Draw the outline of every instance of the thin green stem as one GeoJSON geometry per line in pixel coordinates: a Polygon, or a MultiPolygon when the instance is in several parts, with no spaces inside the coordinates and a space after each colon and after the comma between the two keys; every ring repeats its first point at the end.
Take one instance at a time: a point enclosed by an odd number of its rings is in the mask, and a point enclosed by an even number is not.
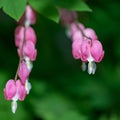
{"type": "Polygon", "coordinates": [[[19,63],[17,69],[14,80],[16,81],[18,77],[18,72],[21,61],[21,59],[19,59],[19,63]]]}
{"type": "Polygon", "coordinates": [[[24,37],[22,43],[22,45],[20,51],[19,63],[17,69],[14,80],[16,81],[18,77],[18,73],[20,65],[23,59],[23,49],[25,41],[26,35],[26,26],[24,24],[24,37]]]}

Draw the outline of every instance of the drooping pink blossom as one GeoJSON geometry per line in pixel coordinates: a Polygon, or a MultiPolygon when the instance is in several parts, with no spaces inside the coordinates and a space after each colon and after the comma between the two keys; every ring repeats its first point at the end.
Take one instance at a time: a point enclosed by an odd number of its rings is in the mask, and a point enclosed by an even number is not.
{"type": "Polygon", "coordinates": [[[83,37],[81,33],[82,32],[77,31],[73,34],[72,38],[72,42],[73,40],[72,45],[72,53],[74,58],[76,59],[80,59],[81,57],[81,45],[83,41],[83,37]]]}
{"type": "Polygon", "coordinates": [[[80,52],[81,42],[78,40],[77,40],[73,42],[72,45],[72,54],[75,59],[80,59],[81,57],[81,50],[80,52]]]}
{"type": "Polygon", "coordinates": [[[81,59],[83,62],[87,62],[87,60],[90,54],[91,42],[93,41],[89,40],[84,40],[81,45],[80,52],[81,50],[81,59]]]}
{"type": "Polygon", "coordinates": [[[95,40],[92,42],[91,53],[91,55],[94,59],[95,62],[101,62],[102,59],[104,55],[104,50],[103,52],[102,44],[99,42],[101,41],[95,40]]]}
{"type": "Polygon", "coordinates": [[[88,73],[90,74],[94,74],[96,69],[96,65],[95,62],[100,62],[102,59],[104,55],[104,50],[103,52],[102,43],[101,45],[100,41],[96,40],[92,40],[86,39],[88,40],[84,40],[81,46],[81,60],[84,62],[88,62],[88,73]]]}
{"type": "Polygon", "coordinates": [[[6,85],[4,89],[4,95],[6,100],[10,100],[15,96],[16,92],[16,84],[14,80],[13,79],[9,79],[11,80],[8,80],[6,85]]]}
{"type": "Polygon", "coordinates": [[[86,40],[84,41],[83,42],[81,46],[81,50],[82,58],[83,61],[87,61],[88,57],[91,56],[95,62],[100,62],[102,59],[104,55],[104,50],[103,52],[102,44],[99,42],[101,41],[95,40],[90,41],[92,40],[86,40]]]}
{"type": "Polygon", "coordinates": [[[27,92],[24,85],[22,84],[20,80],[18,80],[16,81],[17,93],[19,97],[17,98],[21,101],[23,101],[25,99],[27,92]]]}
{"type": "Polygon", "coordinates": [[[23,60],[20,64],[18,72],[18,75],[23,85],[24,83],[25,85],[25,83],[29,76],[30,72],[25,62],[23,60]]]}
{"type": "Polygon", "coordinates": [[[22,84],[20,80],[18,80],[16,81],[11,79],[11,80],[8,81],[4,89],[4,95],[6,100],[18,100],[18,99],[22,101],[23,101],[26,95],[26,91],[24,85],[22,84]]]}
{"type": "Polygon", "coordinates": [[[36,44],[36,35],[32,27],[28,27],[26,28],[22,26],[18,26],[15,31],[15,45],[20,48],[22,46],[23,42],[23,40],[28,41],[30,41],[34,43],[32,44],[36,44]],[[24,39],[24,37],[25,37],[25,38],[24,39]]]}
{"type": "Polygon", "coordinates": [[[25,99],[27,92],[24,85],[22,84],[20,80],[18,80],[16,81],[11,79],[11,80],[8,81],[4,89],[4,95],[6,100],[12,100],[11,109],[12,107],[12,112],[15,113],[17,108],[17,100],[23,101],[25,99]]]}
{"type": "Polygon", "coordinates": [[[37,51],[35,48],[35,45],[30,41],[26,41],[25,45],[24,43],[23,52],[23,56],[27,57],[25,56],[29,57],[30,60],[33,61],[36,59],[37,51]]]}

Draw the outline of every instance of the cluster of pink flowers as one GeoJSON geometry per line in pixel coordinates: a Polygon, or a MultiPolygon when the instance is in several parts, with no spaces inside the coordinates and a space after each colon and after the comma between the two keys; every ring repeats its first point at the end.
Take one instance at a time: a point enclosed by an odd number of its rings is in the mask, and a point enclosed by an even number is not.
{"type": "Polygon", "coordinates": [[[72,39],[72,54],[75,59],[80,59],[82,62],[82,70],[85,71],[86,69],[86,64],[88,61],[88,73],[90,74],[94,74],[96,70],[96,66],[95,62],[101,62],[102,58],[103,58],[104,54],[103,48],[101,42],[99,41],[97,36],[94,30],[90,28],[84,28],[86,27],[82,24],[78,22],[76,22],[76,18],[77,18],[75,13],[73,12],[62,10],[61,13],[61,20],[63,23],[63,25],[66,25],[64,24],[65,22],[68,27],[69,25],[68,29],[69,29],[68,31],[70,32],[67,32],[69,37],[72,39]],[[69,16],[65,17],[65,14],[67,14],[67,12],[69,16]]]}
{"type": "Polygon", "coordinates": [[[79,23],[75,23],[77,22],[70,24],[70,31],[72,42],[72,52],[73,56],[75,59],[79,59],[83,62],[82,69],[85,70],[86,68],[86,67],[85,63],[88,62],[88,73],[90,74],[94,74],[96,69],[96,66],[95,62],[101,62],[102,59],[104,55],[104,53],[101,42],[99,41],[97,36],[94,30],[90,28],[85,28],[83,24],[79,23]]]}
{"type": "MultiPolygon", "coordinates": [[[[15,31],[15,45],[16,45],[19,58],[20,58],[18,68],[14,79],[9,79],[4,89],[4,95],[6,100],[12,100],[12,106],[11,104],[12,110],[12,112],[15,113],[17,108],[17,100],[23,101],[25,98],[27,94],[29,94],[30,88],[31,90],[31,85],[28,79],[33,66],[32,62],[36,60],[37,52],[36,47],[35,49],[36,41],[36,35],[34,29],[29,25],[34,24],[35,24],[36,20],[36,15],[34,10],[28,5],[27,4],[26,9],[24,14],[21,18],[17,27],[15,31]]],[[[61,20],[63,25],[68,27],[69,29],[69,34],[68,34],[72,41],[72,53],[74,58],[76,59],[80,59],[82,62],[82,69],[85,70],[86,70],[86,64],[88,61],[88,73],[90,74],[94,74],[96,70],[96,66],[95,62],[101,62],[102,58],[103,58],[104,54],[103,48],[101,42],[99,41],[97,36],[94,30],[90,28],[84,28],[86,27],[82,24],[78,22],[76,22],[77,16],[76,12],[70,11],[68,11],[64,9],[60,9],[59,12],[60,12],[61,20]]]]}
{"type": "Polygon", "coordinates": [[[36,43],[36,35],[33,29],[30,25],[33,24],[35,24],[36,20],[36,15],[34,10],[28,5],[27,4],[26,9],[24,14],[21,18],[19,22],[19,24],[15,31],[15,44],[17,48],[18,55],[20,59],[17,71],[14,79],[9,79],[4,89],[4,95],[6,100],[12,100],[12,104],[11,106],[12,108],[12,112],[15,113],[17,108],[17,100],[23,101],[25,98],[28,93],[29,95],[30,88],[31,90],[31,85],[29,81],[28,82],[29,77],[32,67],[33,67],[32,62],[36,60],[37,51],[35,47],[36,43]]]}

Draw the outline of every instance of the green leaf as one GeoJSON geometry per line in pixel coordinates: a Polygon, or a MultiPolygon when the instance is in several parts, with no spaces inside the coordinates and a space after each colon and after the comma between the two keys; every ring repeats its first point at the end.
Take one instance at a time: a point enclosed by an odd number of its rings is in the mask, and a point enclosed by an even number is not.
{"type": "Polygon", "coordinates": [[[75,11],[81,11],[79,12],[84,11],[90,11],[88,12],[92,11],[86,3],[81,0],[54,0],[54,2],[56,6],[64,8],[75,11]]]}
{"type": "Polygon", "coordinates": [[[51,1],[45,0],[29,0],[29,3],[37,12],[51,20],[58,23],[59,21],[59,14],[57,10],[53,4],[52,5],[51,1]]]}
{"type": "Polygon", "coordinates": [[[91,9],[87,6],[89,5],[85,4],[82,0],[29,0],[29,3],[37,12],[51,20],[53,20],[53,21],[58,23],[59,21],[59,14],[57,8],[64,8],[69,10],[78,11],[91,11],[91,9]]]}
{"type": "Polygon", "coordinates": [[[0,9],[3,5],[3,1],[5,0],[0,0],[0,9]]]}
{"type": "Polygon", "coordinates": [[[1,4],[0,7],[2,7],[4,12],[14,19],[18,21],[23,14],[24,13],[26,4],[26,0],[19,0],[15,1],[17,0],[12,0],[12,3],[11,0],[1,0],[0,3],[1,4]]]}

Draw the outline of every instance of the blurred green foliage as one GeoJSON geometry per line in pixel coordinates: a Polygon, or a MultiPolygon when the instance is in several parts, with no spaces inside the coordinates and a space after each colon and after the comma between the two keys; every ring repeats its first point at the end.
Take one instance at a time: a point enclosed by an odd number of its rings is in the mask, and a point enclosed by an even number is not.
{"type": "Polygon", "coordinates": [[[9,0],[0,0],[0,7],[4,12],[5,13],[17,21],[19,21],[19,20],[24,13],[26,5],[29,4],[39,13],[49,19],[57,23],[58,23],[60,18],[58,8],[64,8],[75,11],[91,11],[91,10],[87,4],[82,0],[63,0],[65,1],[57,0],[29,0],[12,0],[12,2],[9,0]]]}
{"type": "Polygon", "coordinates": [[[95,0],[88,0],[87,2],[94,12],[90,13],[79,13],[79,20],[83,22],[86,27],[92,27],[96,32],[99,38],[103,45],[105,51],[105,55],[103,61],[97,65],[97,70],[95,75],[90,75],[86,72],[82,72],[81,67],[81,62],[73,59],[71,52],[71,41],[66,37],[64,28],[59,24],[57,24],[47,19],[42,16],[38,16],[37,24],[33,26],[36,32],[37,36],[37,46],[38,54],[37,59],[34,63],[34,66],[29,79],[32,85],[32,89],[30,93],[26,98],[24,102],[18,102],[18,107],[17,111],[15,115],[12,114],[11,109],[11,102],[4,99],[3,92],[4,87],[8,79],[14,78],[18,62],[18,59],[16,47],[14,45],[14,31],[17,24],[14,20],[7,16],[1,11],[0,14],[0,57],[0,120],[8,120],[6,119],[15,120],[27,120],[25,119],[34,120],[120,120],[120,55],[120,29],[119,31],[120,23],[120,15],[119,11],[120,7],[120,3],[119,0],[114,1],[110,0],[105,1],[101,0],[93,1],[95,0]]]}
{"type": "Polygon", "coordinates": [[[91,10],[87,4],[82,0],[43,0],[45,1],[41,0],[28,0],[28,3],[39,13],[49,19],[57,23],[58,23],[60,18],[58,8],[62,8],[66,9],[65,8],[69,10],[78,11],[88,11],[90,12],[91,10]]]}

